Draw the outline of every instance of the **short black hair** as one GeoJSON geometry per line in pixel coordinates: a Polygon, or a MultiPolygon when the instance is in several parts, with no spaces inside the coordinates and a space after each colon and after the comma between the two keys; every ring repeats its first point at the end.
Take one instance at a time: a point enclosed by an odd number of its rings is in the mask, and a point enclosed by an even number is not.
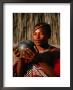
{"type": "Polygon", "coordinates": [[[39,23],[34,26],[34,31],[40,28],[44,28],[42,29],[45,30],[46,36],[47,34],[50,39],[51,35],[51,28],[50,24],[46,23],[39,23]]]}

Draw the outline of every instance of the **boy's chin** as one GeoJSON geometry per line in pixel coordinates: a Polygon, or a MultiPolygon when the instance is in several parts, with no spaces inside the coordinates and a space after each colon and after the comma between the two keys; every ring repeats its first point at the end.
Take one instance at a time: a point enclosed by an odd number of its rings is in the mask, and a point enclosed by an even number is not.
{"type": "Polygon", "coordinates": [[[41,46],[41,43],[35,43],[36,46],[41,46]]]}

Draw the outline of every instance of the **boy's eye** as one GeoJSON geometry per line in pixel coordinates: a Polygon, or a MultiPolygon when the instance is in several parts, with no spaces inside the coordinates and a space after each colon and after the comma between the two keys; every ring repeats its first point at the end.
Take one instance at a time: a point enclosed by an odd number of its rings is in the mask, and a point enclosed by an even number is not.
{"type": "Polygon", "coordinates": [[[33,33],[33,35],[36,35],[36,33],[33,33]]]}
{"type": "Polygon", "coordinates": [[[41,31],[40,35],[44,35],[46,33],[42,32],[41,31]]]}

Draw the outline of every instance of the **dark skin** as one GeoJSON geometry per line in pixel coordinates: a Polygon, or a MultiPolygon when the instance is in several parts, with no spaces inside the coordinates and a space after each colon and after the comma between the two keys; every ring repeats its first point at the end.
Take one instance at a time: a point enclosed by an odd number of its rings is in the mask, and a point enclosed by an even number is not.
{"type": "Polygon", "coordinates": [[[34,31],[33,31],[32,35],[32,39],[40,53],[40,51],[43,51],[48,48],[47,45],[48,47],[48,35],[46,35],[45,30],[42,29],[44,28],[40,28],[38,29],[34,31]],[[46,47],[44,47],[45,45],[46,47]]]}
{"type": "MultiPolygon", "coordinates": [[[[17,65],[17,76],[23,76],[23,66],[27,63],[29,64],[31,62],[36,59],[35,58],[37,56],[37,54],[38,53],[37,50],[35,49],[35,51],[33,52],[29,48],[24,49],[22,52],[19,52],[17,48],[17,46],[14,48],[14,52],[17,57],[20,58],[21,60],[18,61],[18,65],[17,65]],[[25,61],[25,60],[27,60],[25,61]],[[22,58],[22,59],[21,58],[22,58]]],[[[39,28],[39,29],[33,31],[33,33],[32,33],[32,39],[35,44],[39,52],[39,54],[41,50],[43,52],[45,49],[48,49],[48,40],[49,38],[48,38],[48,35],[46,35],[45,30],[43,30],[43,28],[39,28]]],[[[54,76],[52,74],[53,71],[52,71],[52,68],[48,66],[46,63],[41,63],[40,62],[37,64],[44,68],[46,67],[46,70],[44,69],[43,70],[46,74],[48,74],[50,70],[51,71],[50,74],[51,76],[54,76]]]]}

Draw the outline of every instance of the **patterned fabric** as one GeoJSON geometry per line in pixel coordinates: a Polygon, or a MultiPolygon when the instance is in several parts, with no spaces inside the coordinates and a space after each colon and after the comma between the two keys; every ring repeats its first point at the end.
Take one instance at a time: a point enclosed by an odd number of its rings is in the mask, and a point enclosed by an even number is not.
{"type": "MultiPolygon", "coordinates": [[[[52,46],[53,47],[49,46],[51,47],[47,50],[45,50],[45,53],[41,52],[39,53],[41,53],[39,57],[40,57],[40,60],[38,60],[38,63],[33,64],[31,68],[25,71],[27,72],[22,76],[27,77],[44,77],[53,76],[50,74],[51,73],[47,71],[49,70],[50,71],[48,68],[47,70],[47,66],[51,65],[50,66],[52,67],[51,72],[52,70],[53,68],[53,72],[56,77],[59,77],[60,75],[60,50],[59,49],[52,46]],[[43,64],[39,65],[38,66],[39,62],[42,63],[46,63],[46,65],[41,65],[43,64]],[[45,73],[47,72],[49,73],[45,73]]],[[[16,62],[13,67],[13,76],[16,77],[17,77],[17,68],[18,62],[16,62]]],[[[24,67],[23,70],[25,69],[24,67]]],[[[29,67],[29,64],[28,65],[29,67]]]]}
{"type": "Polygon", "coordinates": [[[43,72],[41,67],[36,67],[34,64],[32,68],[32,69],[28,71],[27,70],[27,74],[23,76],[26,77],[47,77],[47,75],[43,72]]]}

